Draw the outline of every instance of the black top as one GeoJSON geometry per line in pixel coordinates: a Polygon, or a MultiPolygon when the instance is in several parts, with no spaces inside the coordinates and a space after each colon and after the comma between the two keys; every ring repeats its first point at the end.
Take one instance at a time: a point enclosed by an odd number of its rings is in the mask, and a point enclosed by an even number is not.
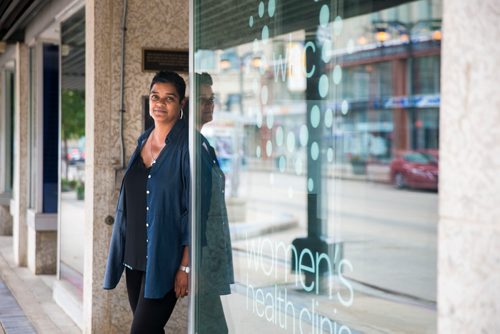
{"type": "Polygon", "coordinates": [[[126,216],[127,218],[125,246],[124,264],[131,269],[145,271],[146,265],[146,255],[147,251],[146,238],[147,234],[146,223],[146,187],[147,177],[150,169],[146,167],[140,155],[135,160],[125,178],[124,183],[126,216]]]}

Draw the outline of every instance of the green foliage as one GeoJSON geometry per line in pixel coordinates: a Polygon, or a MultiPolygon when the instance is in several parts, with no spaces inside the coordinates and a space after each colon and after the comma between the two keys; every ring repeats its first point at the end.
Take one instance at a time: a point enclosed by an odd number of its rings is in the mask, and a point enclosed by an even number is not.
{"type": "Polygon", "coordinates": [[[350,159],[351,163],[356,164],[366,164],[366,157],[365,157],[358,155],[352,155],[350,159]]]}
{"type": "Polygon", "coordinates": [[[77,180],[69,180],[65,178],[61,178],[61,191],[64,192],[72,191],[76,191],[78,201],[79,200],[84,200],[85,185],[83,181],[77,180]]]}
{"type": "Polygon", "coordinates": [[[85,186],[83,182],[79,181],[76,186],[77,198],[79,200],[84,200],[85,188],[85,186]]]}
{"type": "Polygon", "coordinates": [[[359,155],[352,155],[350,159],[351,164],[352,168],[353,174],[359,175],[363,175],[366,174],[366,167],[367,161],[366,157],[359,155]]]}
{"type": "Polygon", "coordinates": [[[62,90],[62,133],[61,135],[63,140],[72,139],[77,139],[85,135],[85,96],[84,91],[72,90],[62,90]]]}
{"type": "Polygon", "coordinates": [[[68,191],[70,191],[76,188],[78,183],[78,181],[74,180],[69,180],[65,178],[62,178],[61,181],[61,189],[63,192],[68,191]]]}

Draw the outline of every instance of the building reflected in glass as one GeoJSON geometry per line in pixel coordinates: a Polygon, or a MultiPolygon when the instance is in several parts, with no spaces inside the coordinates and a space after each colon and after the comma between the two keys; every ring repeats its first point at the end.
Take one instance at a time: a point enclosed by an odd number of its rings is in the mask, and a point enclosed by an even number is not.
{"type": "MultiPolygon", "coordinates": [[[[235,280],[230,295],[221,297],[229,332],[248,333],[260,332],[367,333],[400,332],[411,333],[436,332],[436,286],[437,192],[439,160],[440,55],[442,35],[440,1],[394,1],[388,4],[366,1],[354,4],[344,1],[304,4],[298,1],[285,2],[270,0],[240,7],[228,14],[195,0],[195,72],[211,72],[216,99],[214,121],[204,126],[202,132],[214,147],[226,179],[226,197],[234,263],[235,280]]],[[[202,331],[204,322],[198,321],[195,326],[202,331]]],[[[203,312],[199,303],[194,314],[203,312]]]]}

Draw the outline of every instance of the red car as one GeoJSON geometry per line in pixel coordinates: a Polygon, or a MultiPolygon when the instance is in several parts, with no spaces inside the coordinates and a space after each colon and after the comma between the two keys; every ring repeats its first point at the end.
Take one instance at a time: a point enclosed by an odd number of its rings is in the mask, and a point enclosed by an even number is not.
{"type": "Polygon", "coordinates": [[[438,158],[437,151],[406,151],[399,154],[390,164],[390,174],[391,182],[398,188],[408,187],[413,188],[437,190],[438,188],[438,158]]]}

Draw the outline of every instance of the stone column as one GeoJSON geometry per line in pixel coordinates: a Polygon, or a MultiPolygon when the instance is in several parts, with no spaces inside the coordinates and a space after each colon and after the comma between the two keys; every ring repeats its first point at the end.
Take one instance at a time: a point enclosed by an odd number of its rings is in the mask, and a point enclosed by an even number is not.
{"type": "Polygon", "coordinates": [[[12,235],[12,215],[11,217],[9,206],[10,200],[9,203],[1,204],[0,205],[0,235],[12,235]]]}
{"type": "Polygon", "coordinates": [[[499,175],[500,167],[500,44],[497,39],[500,34],[500,8],[498,0],[487,0],[476,2],[457,0],[445,0],[443,20],[444,25],[442,55],[442,99],[440,121],[440,203],[438,274],[438,333],[500,333],[500,179],[499,175]]]}
{"type": "MultiPolygon", "coordinates": [[[[409,149],[408,120],[407,110],[403,108],[395,108],[392,112],[393,116],[394,132],[393,149],[393,154],[400,150],[404,150],[409,149]]],[[[392,71],[392,86],[393,96],[405,96],[408,94],[407,81],[407,59],[399,59],[391,61],[392,71]]]]}
{"type": "Polygon", "coordinates": [[[57,214],[47,214],[28,209],[27,216],[27,265],[33,274],[55,274],[57,266],[57,214]]]}
{"type": "Polygon", "coordinates": [[[13,253],[15,263],[20,266],[26,266],[27,258],[27,234],[26,213],[28,205],[28,197],[27,188],[29,163],[28,150],[28,132],[29,112],[28,108],[29,96],[29,55],[27,46],[18,42],[16,46],[15,57],[16,62],[15,71],[15,101],[14,130],[14,170],[13,197],[10,203],[10,211],[13,218],[13,253]]]}
{"type": "MultiPolygon", "coordinates": [[[[111,98],[110,100],[112,64],[110,48],[112,37],[112,27],[113,17],[111,1],[86,0],[85,12],[86,18],[86,91],[85,96],[86,118],[85,203],[85,222],[84,274],[83,317],[84,333],[117,333],[126,331],[126,327],[120,328],[113,327],[112,318],[117,317],[128,323],[131,317],[127,313],[126,304],[119,303],[114,305],[113,295],[102,290],[102,282],[104,273],[108,242],[111,230],[103,223],[106,215],[112,213],[111,200],[106,197],[113,195],[114,179],[112,167],[108,155],[109,149],[113,146],[109,134],[110,128],[111,98]]],[[[121,285],[120,293],[122,298],[126,296],[121,285]]]]}

